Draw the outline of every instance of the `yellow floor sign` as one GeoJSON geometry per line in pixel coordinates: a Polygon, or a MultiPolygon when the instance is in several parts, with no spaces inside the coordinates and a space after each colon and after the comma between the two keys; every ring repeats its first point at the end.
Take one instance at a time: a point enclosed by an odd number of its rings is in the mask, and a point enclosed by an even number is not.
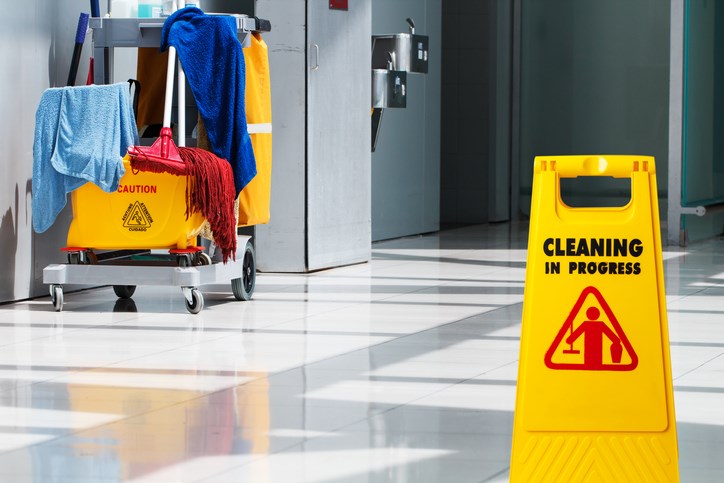
{"type": "Polygon", "coordinates": [[[510,476],[513,482],[565,481],[596,482],[657,482],[678,481],[678,455],[670,361],[654,158],[643,156],[564,156],[536,158],[535,162],[518,381],[510,476]],[[608,176],[631,179],[631,201],[625,206],[610,208],[569,208],[560,199],[560,179],[582,176],[608,176]]]}

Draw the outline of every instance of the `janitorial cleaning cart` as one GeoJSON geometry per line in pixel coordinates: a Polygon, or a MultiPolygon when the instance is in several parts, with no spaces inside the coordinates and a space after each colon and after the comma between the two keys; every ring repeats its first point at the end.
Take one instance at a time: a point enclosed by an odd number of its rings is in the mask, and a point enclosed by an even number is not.
{"type": "MultiPolygon", "coordinates": [[[[170,118],[175,52],[172,46],[169,51],[163,130],[152,146],[131,146],[123,160],[124,173],[116,189],[112,193],[89,182],[71,192],[73,215],[67,238],[67,263],[48,265],[43,272],[43,282],[49,285],[51,298],[55,311],[63,310],[63,284],[112,285],[115,293],[121,299],[131,299],[137,285],[168,285],[182,288],[186,309],[194,315],[202,310],[204,303],[200,285],[230,282],[234,297],[238,300],[250,300],[255,287],[256,263],[252,235],[238,235],[234,219],[235,252],[224,254],[224,261],[218,260],[199,245],[198,235],[214,222],[201,210],[189,209],[189,194],[204,184],[209,185],[210,172],[205,168],[193,177],[184,171],[188,165],[185,143],[185,77],[180,63],[178,71],[177,118],[178,148],[171,139],[170,118]],[[147,170],[137,168],[143,164],[159,168],[147,170]],[[180,163],[179,150],[186,165],[180,163]]],[[[93,29],[94,75],[96,83],[108,84],[112,81],[113,49],[117,47],[159,47],[165,18],[99,18],[90,18],[89,26],[93,29]]],[[[271,30],[269,21],[243,15],[232,15],[237,28],[238,39],[242,46],[248,46],[254,33],[271,30]]],[[[240,216],[238,226],[250,226],[248,217],[240,216]]],[[[269,166],[262,169],[268,191],[269,166]]],[[[207,213],[215,215],[217,211],[214,206],[206,206],[207,213]]]]}

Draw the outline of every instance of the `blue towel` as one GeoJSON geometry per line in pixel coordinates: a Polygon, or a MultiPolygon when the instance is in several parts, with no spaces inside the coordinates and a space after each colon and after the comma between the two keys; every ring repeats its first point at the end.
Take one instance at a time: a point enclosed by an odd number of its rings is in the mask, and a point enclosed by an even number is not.
{"type": "Polygon", "coordinates": [[[250,137],[247,130],[245,110],[245,63],[241,45],[238,40],[236,18],[226,15],[206,15],[198,8],[188,7],[177,11],[167,18],[163,26],[161,47],[162,51],[173,45],[176,49],[208,135],[211,151],[217,156],[225,159],[231,164],[237,195],[256,174],[256,164],[250,137]]]}
{"type": "Polygon", "coordinates": [[[48,229],[66,204],[67,194],[89,181],[94,183],[107,192],[115,191],[125,171],[122,160],[129,146],[138,143],[138,135],[127,82],[109,85],[96,85],[77,87],[51,88],[44,92],[37,110],[33,151],[32,208],[33,229],[40,234],[48,229]]]}

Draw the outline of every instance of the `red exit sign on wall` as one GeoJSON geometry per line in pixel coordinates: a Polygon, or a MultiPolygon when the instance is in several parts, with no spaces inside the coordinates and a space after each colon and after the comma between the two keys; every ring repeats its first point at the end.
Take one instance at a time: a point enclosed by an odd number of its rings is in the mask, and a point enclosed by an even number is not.
{"type": "Polygon", "coordinates": [[[329,0],[329,8],[331,9],[348,10],[348,0],[329,0]]]}

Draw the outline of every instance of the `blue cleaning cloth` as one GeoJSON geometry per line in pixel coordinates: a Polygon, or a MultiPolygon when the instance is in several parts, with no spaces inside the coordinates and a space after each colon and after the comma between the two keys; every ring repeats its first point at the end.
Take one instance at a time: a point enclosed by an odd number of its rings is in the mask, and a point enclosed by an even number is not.
{"type": "Polygon", "coordinates": [[[231,164],[237,195],[256,174],[256,165],[251,140],[247,130],[245,110],[245,63],[241,45],[238,40],[236,18],[226,15],[206,15],[198,8],[188,7],[177,11],[166,19],[162,30],[161,51],[171,46],[175,47],[184,70],[208,135],[211,151],[217,156],[225,159],[231,164]]]}
{"type": "Polygon", "coordinates": [[[93,182],[105,191],[111,192],[116,190],[125,171],[122,160],[130,145],[138,144],[138,135],[127,82],[109,85],[96,85],[77,87],[51,88],[44,92],[37,110],[33,151],[32,206],[33,229],[38,233],[46,232],[66,204],[67,194],[88,182],[93,182]]]}

